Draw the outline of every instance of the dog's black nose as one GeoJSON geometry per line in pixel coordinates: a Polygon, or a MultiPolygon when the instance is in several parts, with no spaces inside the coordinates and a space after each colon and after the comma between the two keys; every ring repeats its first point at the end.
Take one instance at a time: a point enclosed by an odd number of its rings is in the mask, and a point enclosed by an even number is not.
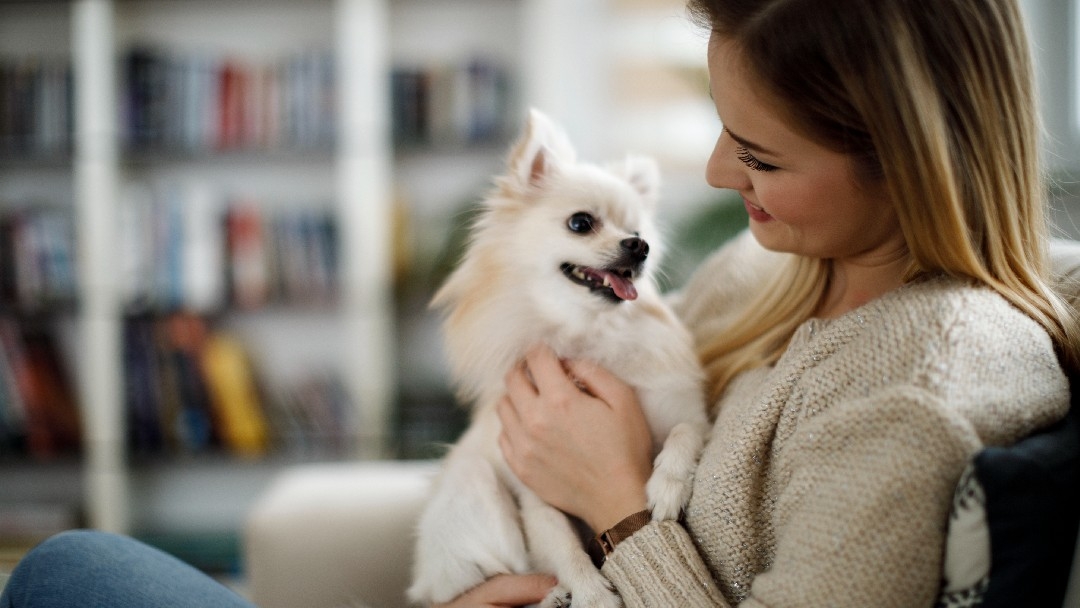
{"type": "Polygon", "coordinates": [[[638,237],[631,237],[621,241],[621,247],[629,253],[636,259],[643,260],[648,256],[649,250],[649,246],[646,241],[638,237]]]}

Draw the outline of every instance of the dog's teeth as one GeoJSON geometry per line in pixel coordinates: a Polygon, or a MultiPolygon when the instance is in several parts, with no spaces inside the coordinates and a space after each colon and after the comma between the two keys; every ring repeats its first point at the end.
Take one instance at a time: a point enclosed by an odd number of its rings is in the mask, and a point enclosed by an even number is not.
{"type": "Polygon", "coordinates": [[[603,281],[603,286],[606,287],[611,287],[610,280],[608,275],[605,275],[603,281]]]}
{"type": "Polygon", "coordinates": [[[584,280],[586,279],[586,277],[584,273],[581,269],[576,269],[573,271],[573,275],[577,278],[584,280]]]}

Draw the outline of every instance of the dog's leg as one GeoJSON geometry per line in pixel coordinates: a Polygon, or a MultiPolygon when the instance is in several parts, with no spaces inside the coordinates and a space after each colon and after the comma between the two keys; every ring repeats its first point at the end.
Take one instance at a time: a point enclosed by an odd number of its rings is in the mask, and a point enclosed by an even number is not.
{"type": "Polygon", "coordinates": [[[703,446],[707,424],[685,422],[677,425],[672,429],[654,463],[654,470],[646,486],[647,496],[654,520],[676,520],[688,500],[692,489],[694,472],[703,446]]]}
{"type": "Polygon", "coordinates": [[[622,606],[622,602],[609,583],[594,566],[582,546],[580,538],[566,515],[545,503],[529,490],[522,487],[519,497],[522,519],[530,552],[538,569],[555,574],[560,584],[540,603],[539,608],[566,608],[571,605],[581,608],[618,608],[622,606]]]}
{"type": "Polygon", "coordinates": [[[431,498],[422,514],[418,529],[419,542],[416,549],[413,583],[407,592],[411,601],[425,604],[446,602],[497,573],[523,573],[529,570],[525,543],[517,514],[516,503],[509,489],[500,480],[491,462],[466,449],[459,448],[447,458],[431,498]]]}

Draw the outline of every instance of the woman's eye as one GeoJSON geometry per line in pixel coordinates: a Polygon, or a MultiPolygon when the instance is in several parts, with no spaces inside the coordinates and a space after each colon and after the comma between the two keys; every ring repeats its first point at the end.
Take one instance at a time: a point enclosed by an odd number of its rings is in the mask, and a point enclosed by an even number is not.
{"type": "Polygon", "coordinates": [[[755,157],[746,147],[739,146],[735,150],[737,158],[752,170],[766,172],[772,171],[777,169],[777,167],[763,162],[755,157]]]}
{"type": "Polygon", "coordinates": [[[579,212],[572,215],[567,221],[567,225],[570,230],[575,233],[585,233],[593,231],[596,223],[595,219],[591,214],[584,212],[579,212]]]}

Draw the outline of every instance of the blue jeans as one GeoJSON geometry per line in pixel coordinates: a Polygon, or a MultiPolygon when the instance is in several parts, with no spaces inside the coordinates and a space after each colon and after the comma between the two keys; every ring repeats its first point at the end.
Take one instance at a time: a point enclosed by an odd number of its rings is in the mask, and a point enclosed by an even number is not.
{"type": "Polygon", "coordinates": [[[132,608],[201,607],[228,608],[254,608],[252,604],[195,568],[161,551],[128,537],[102,532],[80,530],[60,533],[40,544],[24,556],[12,573],[7,585],[0,597],[0,608],[132,608]]]}

